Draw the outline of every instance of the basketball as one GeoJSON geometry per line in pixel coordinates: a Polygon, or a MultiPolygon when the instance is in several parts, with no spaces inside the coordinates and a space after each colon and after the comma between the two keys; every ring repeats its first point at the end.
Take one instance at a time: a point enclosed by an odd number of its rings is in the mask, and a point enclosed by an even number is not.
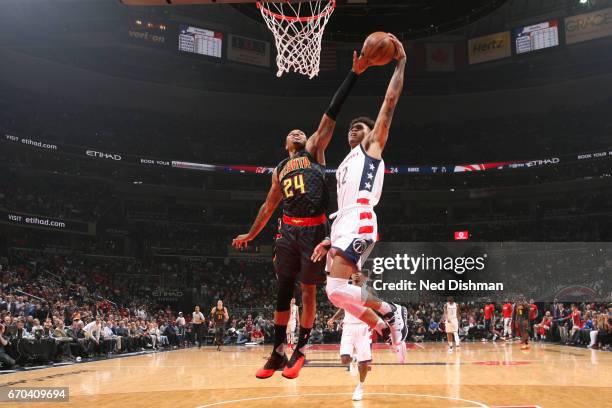
{"type": "Polygon", "coordinates": [[[367,37],[362,48],[362,54],[372,65],[379,66],[386,65],[392,60],[396,50],[395,45],[386,32],[374,32],[367,37]]]}

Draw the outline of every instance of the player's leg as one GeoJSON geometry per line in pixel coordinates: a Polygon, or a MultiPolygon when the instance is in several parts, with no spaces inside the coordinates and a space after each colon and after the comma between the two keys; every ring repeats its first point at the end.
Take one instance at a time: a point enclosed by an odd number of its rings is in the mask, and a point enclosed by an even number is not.
{"type": "Polygon", "coordinates": [[[317,284],[310,284],[302,283],[300,284],[302,295],[302,314],[301,314],[299,331],[297,344],[296,348],[299,349],[303,348],[307,343],[310,336],[310,332],[313,326],[316,315],[316,298],[317,284]]]}
{"type": "Polygon", "coordinates": [[[529,337],[528,326],[529,322],[525,319],[525,320],[521,321],[520,329],[521,333],[521,341],[523,344],[521,348],[522,349],[528,349],[529,347],[529,337]]]}
{"type": "Polygon", "coordinates": [[[506,318],[508,317],[504,318],[504,337],[509,340],[512,336],[511,322],[511,318],[506,318]]]}
{"type": "MultiPolygon", "coordinates": [[[[326,290],[329,300],[336,306],[344,309],[366,323],[372,329],[384,336],[383,332],[386,327],[385,321],[395,328],[391,334],[394,345],[404,341],[407,335],[407,312],[404,307],[383,301],[367,291],[363,291],[358,286],[348,284],[350,276],[359,270],[358,265],[361,260],[360,256],[356,256],[351,250],[344,251],[332,247],[330,277],[328,278],[326,290]],[[382,315],[382,319],[368,308],[375,310],[382,315]]],[[[353,248],[352,243],[348,247],[353,248]]]]}
{"type": "Polygon", "coordinates": [[[358,363],[359,381],[354,391],[352,399],[356,401],[363,399],[363,391],[364,385],[372,358],[370,336],[370,330],[366,327],[361,327],[361,325],[356,331],[354,338],[354,346],[356,351],[356,355],[358,363]]]}
{"type": "Polygon", "coordinates": [[[277,297],[277,309],[274,314],[275,330],[274,343],[272,352],[264,367],[258,370],[256,374],[257,378],[263,379],[271,377],[276,370],[285,368],[288,360],[285,353],[286,345],[286,332],[290,314],[289,309],[295,283],[289,279],[283,279],[279,278],[278,284],[279,286],[277,297]]]}
{"type": "MultiPolygon", "coordinates": [[[[453,334],[451,331],[447,331],[447,336],[448,348],[449,346],[448,351],[451,352],[453,351],[453,334]]],[[[448,326],[448,323],[447,324],[448,326]]]]}
{"type": "Polygon", "coordinates": [[[377,315],[369,308],[368,304],[375,306],[379,306],[375,299],[371,299],[371,295],[363,291],[358,286],[349,284],[350,276],[357,271],[356,265],[339,254],[332,255],[333,259],[330,276],[327,280],[326,292],[331,303],[340,308],[344,309],[364,322],[371,328],[375,330],[382,335],[384,330],[389,326],[377,315]]]}
{"type": "Polygon", "coordinates": [[[290,305],[295,286],[295,277],[299,270],[299,254],[295,249],[294,242],[289,232],[288,232],[276,241],[276,254],[274,262],[278,280],[278,288],[276,305],[276,309],[274,314],[275,330],[273,350],[265,366],[257,371],[256,377],[262,379],[271,377],[276,370],[284,368],[287,364],[288,360],[285,353],[286,345],[286,333],[290,315],[290,305]]]}
{"type": "Polygon", "coordinates": [[[282,374],[286,378],[293,379],[297,377],[305,361],[305,349],[310,336],[316,313],[316,284],[307,284],[301,283],[302,297],[302,312],[299,330],[297,337],[297,343],[290,359],[282,374]]]}
{"type": "Polygon", "coordinates": [[[318,226],[301,228],[299,233],[298,242],[298,251],[299,273],[298,278],[302,293],[302,311],[299,330],[297,337],[297,343],[291,357],[283,371],[283,377],[293,379],[297,377],[305,361],[305,349],[309,339],[316,315],[316,293],[317,285],[322,285],[325,281],[326,277],[325,270],[325,260],[321,260],[317,262],[311,261],[311,256],[315,248],[326,236],[328,229],[326,223],[318,226]]]}
{"type": "Polygon", "coordinates": [[[351,325],[345,325],[343,328],[342,333],[339,352],[342,365],[350,365],[352,364],[354,348],[353,343],[353,333],[351,325]]]}
{"type": "Polygon", "coordinates": [[[221,348],[223,344],[224,328],[222,327],[218,327],[216,330],[216,335],[217,351],[221,351],[221,348]]]}

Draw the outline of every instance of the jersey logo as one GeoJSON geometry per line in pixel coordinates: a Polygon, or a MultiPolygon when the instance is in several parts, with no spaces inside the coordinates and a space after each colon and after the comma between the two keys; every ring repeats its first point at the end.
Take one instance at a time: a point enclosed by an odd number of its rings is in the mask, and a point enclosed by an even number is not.
{"type": "Polygon", "coordinates": [[[281,180],[288,174],[294,171],[302,169],[311,168],[311,163],[307,156],[296,157],[288,160],[284,167],[278,175],[278,179],[281,180]]]}
{"type": "Polygon", "coordinates": [[[362,239],[355,239],[352,244],[353,249],[356,253],[360,255],[364,253],[368,246],[368,244],[366,240],[362,239]]]}

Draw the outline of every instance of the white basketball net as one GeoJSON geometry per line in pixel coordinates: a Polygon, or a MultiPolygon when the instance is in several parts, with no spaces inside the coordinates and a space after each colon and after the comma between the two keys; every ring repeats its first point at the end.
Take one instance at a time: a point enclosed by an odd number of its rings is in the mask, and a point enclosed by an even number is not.
{"type": "Polygon", "coordinates": [[[274,35],[277,49],[277,76],[279,77],[286,72],[293,71],[307,76],[311,79],[319,74],[319,69],[322,37],[326,25],[336,6],[336,0],[312,0],[303,2],[293,3],[286,0],[279,0],[283,2],[258,1],[257,6],[260,10],[266,24],[274,35]]]}

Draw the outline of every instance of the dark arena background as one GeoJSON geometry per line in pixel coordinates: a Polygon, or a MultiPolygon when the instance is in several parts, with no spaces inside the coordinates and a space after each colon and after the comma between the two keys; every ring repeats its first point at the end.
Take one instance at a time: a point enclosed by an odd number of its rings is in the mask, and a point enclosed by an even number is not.
{"type": "Polygon", "coordinates": [[[309,33],[290,31],[278,34],[294,38],[283,55],[261,12],[274,13],[274,4],[223,0],[0,0],[0,406],[23,407],[492,407],[612,408],[612,0],[311,0],[283,4],[283,15],[298,6],[302,22],[268,14],[271,24],[318,25],[309,33]],[[393,62],[356,72],[365,38],[378,30],[394,48],[393,62]],[[380,168],[374,150],[388,111],[381,103],[396,105],[380,168]],[[365,140],[348,145],[359,134],[350,121],[364,115],[375,118],[382,111],[374,130],[363,123],[365,140]],[[279,65],[298,55],[313,75],[288,70],[278,77],[279,65]],[[307,214],[294,212],[296,200],[328,193],[329,205],[306,202],[307,214]],[[357,204],[337,205],[354,186],[357,204]],[[374,214],[376,183],[384,175],[384,187],[374,214]],[[314,148],[322,154],[324,134],[331,138],[322,163],[314,148]],[[354,254],[364,262],[360,278],[355,276],[354,254]],[[355,223],[339,222],[360,207],[355,223]],[[332,318],[340,308],[355,321],[332,318]],[[316,286],[309,281],[316,268],[323,280],[316,286]],[[346,170],[356,174],[355,185],[345,183],[346,170]],[[316,4],[330,7],[333,13],[311,11],[316,4]],[[365,162],[362,167],[343,164],[344,158],[365,162]],[[319,252],[331,262],[309,260],[319,252]],[[365,247],[378,240],[368,260],[365,247]],[[289,155],[302,157],[277,167],[289,155]],[[320,54],[313,36],[322,34],[320,54]],[[310,141],[301,143],[301,128],[310,141]]]}

